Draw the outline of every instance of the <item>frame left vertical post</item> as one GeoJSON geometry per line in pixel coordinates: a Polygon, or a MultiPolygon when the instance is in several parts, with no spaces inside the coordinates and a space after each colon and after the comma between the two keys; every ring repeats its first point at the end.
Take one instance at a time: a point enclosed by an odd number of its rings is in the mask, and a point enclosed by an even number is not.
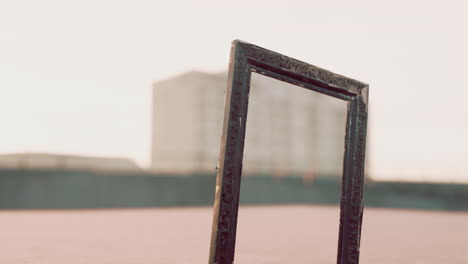
{"type": "Polygon", "coordinates": [[[230,107],[225,108],[223,128],[216,184],[214,210],[211,242],[209,260],[209,264],[218,264],[233,263],[234,257],[240,187],[242,170],[242,162],[244,146],[245,133],[251,72],[246,59],[243,53],[238,41],[233,41],[231,48],[225,104],[230,107]]]}

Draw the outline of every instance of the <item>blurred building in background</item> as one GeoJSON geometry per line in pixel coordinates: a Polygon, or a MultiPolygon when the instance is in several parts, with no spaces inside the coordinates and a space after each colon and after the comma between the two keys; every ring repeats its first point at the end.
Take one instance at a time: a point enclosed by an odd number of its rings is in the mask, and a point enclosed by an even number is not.
{"type": "MultiPolygon", "coordinates": [[[[257,74],[252,74],[244,158],[244,174],[295,175],[299,176],[334,175],[341,175],[344,146],[344,136],[346,121],[346,102],[313,92],[279,81],[257,74]]],[[[218,162],[224,112],[225,92],[227,80],[227,73],[213,74],[198,72],[189,72],[177,77],[153,83],[153,122],[151,171],[163,173],[214,173],[218,162]]]]}
{"type": "Polygon", "coordinates": [[[97,172],[101,171],[112,172],[138,172],[142,169],[134,162],[127,158],[103,157],[98,157],[82,156],[62,154],[38,153],[16,153],[14,154],[6,154],[0,155],[0,168],[3,169],[50,170],[66,170],[89,171],[93,171],[97,172]]]}

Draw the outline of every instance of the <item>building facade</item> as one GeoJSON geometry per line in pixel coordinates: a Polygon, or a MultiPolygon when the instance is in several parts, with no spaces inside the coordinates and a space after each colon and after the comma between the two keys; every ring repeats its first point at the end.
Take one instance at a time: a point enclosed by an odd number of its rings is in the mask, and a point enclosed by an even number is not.
{"type": "MultiPolygon", "coordinates": [[[[346,102],[260,75],[253,72],[251,83],[244,155],[244,174],[255,174],[313,176],[318,174],[327,175],[341,175],[343,154],[346,116],[346,102]]],[[[225,92],[227,77],[226,73],[214,74],[190,72],[179,76],[153,84],[153,112],[152,157],[151,169],[156,172],[173,173],[214,173],[218,162],[224,112],[225,92]]]]}

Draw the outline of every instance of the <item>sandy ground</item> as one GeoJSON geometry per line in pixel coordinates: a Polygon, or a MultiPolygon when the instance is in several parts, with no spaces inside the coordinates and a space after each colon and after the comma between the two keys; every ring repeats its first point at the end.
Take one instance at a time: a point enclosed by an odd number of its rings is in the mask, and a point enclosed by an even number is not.
{"type": "MultiPolygon", "coordinates": [[[[88,264],[199,263],[207,263],[212,216],[212,208],[196,208],[89,210],[23,211],[0,211],[0,263],[11,264],[39,263],[44,264],[88,264]]],[[[241,207],[239,214],[239,222],[236,255],[236,263],[336,263],[336,254],[339,209],[334,206],[261,206],[241,207]]],[[[366,208],[365,212],[361,248],[361,263],[389,263],[433,264],[468,263],[468,213],[378,209],[366,208]]]]}

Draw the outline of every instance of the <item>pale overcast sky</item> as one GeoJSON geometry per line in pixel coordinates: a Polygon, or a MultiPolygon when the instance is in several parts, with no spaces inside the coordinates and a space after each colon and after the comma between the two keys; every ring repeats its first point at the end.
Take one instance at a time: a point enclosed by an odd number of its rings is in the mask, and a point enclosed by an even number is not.
{"type": "Polygon", "coordinates": [[[112,156],[128,156],[143,166],[149,165],[150,131],[151,83],[193,69],[214,72],[227,70],[230,43],[234,39],[241,39],[370,84],[369,162],[371,175],[381,179],[405,177],[412,180],[468,181],[468,7],[468,1],[402,1],[144,1],[88,0],[84,1],[44,0],[40,1],[0,0],[0,153],[24,151],[40,151],[112,156]]]}

